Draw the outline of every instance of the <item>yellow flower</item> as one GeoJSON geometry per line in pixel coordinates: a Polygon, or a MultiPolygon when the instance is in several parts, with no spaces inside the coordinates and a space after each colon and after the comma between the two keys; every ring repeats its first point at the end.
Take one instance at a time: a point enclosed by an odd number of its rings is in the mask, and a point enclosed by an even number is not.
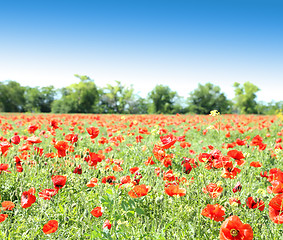
{"type": "Polygon", "coordinates": [[[220,111],[219,113],[218,110],[212,110],[212,112],[211,110],[209,115],[214,117],[220,115],[220,111]]]}

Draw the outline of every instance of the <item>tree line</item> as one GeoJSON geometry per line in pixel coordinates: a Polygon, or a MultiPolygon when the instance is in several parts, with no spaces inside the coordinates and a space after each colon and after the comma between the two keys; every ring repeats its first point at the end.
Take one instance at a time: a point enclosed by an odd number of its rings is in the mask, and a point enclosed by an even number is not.
{"type": "Polygon", "coordinates": [[[0,82],[0,112],[31,112],[38,113],[42,112],[46,113],[50,112],[55,113],[105,113],[111,114],[115,113],[122,114],[172,114],[179,113],[184,114],[188,113],[207,114],[212,110],[217,110],[222,113],[259,114],[275,114],[283,108],[283,101],[266,103],[256,101],[256,94],[260,89],[250,82],[246,82],[242,85],[236,82],[234,84],[235,96],[232,100],[228,99],[218,86],[213,85],[212,83],[200,84],[194,91],[190,92],[188,98],[181,97],[167,86],[161,85],[156,85],[154,89],[148,93],[147,97],[143,98],[136,94],[132,86],[128,87],[117,81],[115,85],[107,84],[106,87],[100,88],[95,84],[93,80],[86,76],[76,74],[75,77],[79,78],[80,82],[60,89],[55,89],[54,86],[40,87],[29,87],[21,86],[18,82],[9,80],[9,81],[0,82]]]}

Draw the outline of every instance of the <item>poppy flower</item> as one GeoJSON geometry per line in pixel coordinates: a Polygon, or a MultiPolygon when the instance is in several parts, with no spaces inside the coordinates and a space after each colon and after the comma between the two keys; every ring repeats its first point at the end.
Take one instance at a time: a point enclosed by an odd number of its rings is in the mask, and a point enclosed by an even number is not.
{"type": "Polygon", "coordinates": [[[96,138],[99,134],[100,131],[99,130],[97,127],[92,127],[94,126],[87,128],[86,129],[91,138],[92,139],[96,138]]]}
{"type": "Polygon", "coordinates": [[[34,194],[35,194],[35,190],[36,189],[32,188],[27,191],[23,192],[21,198],[21,204],[22,208],[27,208],[31,206],[36,200],[36,198],[34,194]]]}
{"type": "Polygon", "coordinates": [[[237,165],[241,166],[246,162],[243,159],[245,158],[242,152],[237,150],[231,150],[226,154],[231,157],[236,161],[237,165]]]}
{"type": "Polygon", "coordinates": [[[33,133],[38,129],[38,126],[34,125],[30,125],[27,130],[28,130],[28,132],[32,134],[33,133]]]}
{"type": "Polygon", "coordinates": [[[82,174],[82,168],[80,164],[79,166],[78,166],[74,169],[73,173],[78,174],[82,174]]]}
{"type": "Polygon", "coordinates": [[[116,177],[114,176],[106,176],[108,177],[103,177],[102,179],[102,183],[107,184],[105,183],[110,183],[108,184],[113,185],[115,183],[116,179],[116,177]]]}
{"type": "Polygon", "coordinates": [[[41,143],[42,142],[39,137],[33,136],[30,137],[26,139],[27,143],[31,145],[37,143],[41,143]]]}
{"type": "Polygon", "coordinates": [[[102,216],[103,213],[102,208],[103,207],[98,207],[94,208],[91,212],[92,215],[97,218],[101,216],[102,216]]]}
{"type": "Polygon", "coordinates": [[[166,181],[174,181],[178,178],[174,176],[172,169],[169,170],[163,174],[163,180],[166,181]]]}
{"type": "Polygon", "coordinates": [[[116,165],[113,167],[113,171],[119,172],[123,171],[123,169],[120,165],[116,165]]]}
{"type": "Polygon", "coordinates": [[[192,159],[185,158],[184,159],[181,164],[183,167],[183,172],[187,174],[189,174],[191,172],[192,168],[191,163],[190,165],[190,160],[192,159]]]}
{"type": "Polygon", "coordinates": [[[222,223],[220,230],[220,240],[252,240],[253,238],[253,232],[252,228],[249,224],[245,224],[241,222],[240,218],[237,216],[234,215],[229,217],[222,223]]]}
{"type": "Polygon", "coordinates": [[[160,139],[163,145],[162,148],[164,149],[168,149],[172,146],[174,145],[177,140],[175,136],[173,134],[169,134],[165,136],[160,136],[160,139]]]}
{"type": "Polygon", "coordinates": [[[208,184],[205,188],[202,188],[203,193],[207,193],[209,194],[211,198],[216,198],[222,193],[223,189],[221,186],[217,186],[217,184],[213,183],[208,184]]]}
{"type": "Polygon", "coordinates": [[[277,224],[283,224],[283,194],[279,194],[274,197],[274,199],[273,197],[269,203],[269,216],[272,221],[277,224]]]}
{"type": "Polygon", "coordinates": [[[236,186],[232,189],[233,193],[240,192],[242,189],[242,187],[240,182],[237,182],[236,186]]]}
{"type": "Polygon", "coordinates": [[[263,211],[265,207],[265,206],[264,202],[260,199],[256,199],[256,201],[252,198],[254,197],[249,197],[248,199],[247,197],[246,203],[248,207],[248,208],[253,209],[257,209],[257,208],[261,211],[263,211]]]}
{"type": "Polygon", "coordinates": [[[237,205],[235,206],[239,205],[237,206],[241,205],[241,201],[236,197],[232,197],[230,198],[229,199],[229,204],[232,205],[237,205]]]}
{"type": "Polygon", "coordinates": [[[5,201],[1,203],[2,205],[2,210],[5,210],[3,211],[8,210],[12,210],[15,206],[15,204],[13,202],[9,201],[5,201]]]}
{"type": "Polygon", "coordinates": [[[150,187],[145,185],[146,184],[141,184],[143,185],[136,185],[133,189],[128,192],[128,195],[133,198],[137,198],[147,195],[150,189],[150,187]]]}
{"type": "Polygon", "coordinates": [[[272,186],[268,186],[267,188],[267,192],[270,193],[275,193],[275,194],[279,193],[283,193],[283,182],[276,180],[269,182],[273,185],[272,186]]]}
{"type": "Polygon", "coordinates": [[[0,175],[2,172],[6,172],[11,173],[8,169],[9,167],[9,165],[7,164],[0,164],[0,175]]]}
{"type": "Polygon", "coordinates": [[[177,185],[170,185],[169,187],[165,188],[165,193],[170,196],[177,196],[177,195],[181,197],[181,196],[185,196],[186,194],[186,190],[183,188],[179,188],[179,186],[177,185]]]}
{"type": "Polygon", "coordinates": [[[202,211],[201,213],[202,215],[211,219],[218,222],[224,220],[225,210],[226,209],[222,206],[218,204],[213,204],[215,205],[208,204],[202,211]]]}
{"type": "Polygon", "coordinates": [[[258,168],[262,166],[262,164],[261,163],[257,161],[257,162],[254,161],[250,163],[250,166],[253,167],[258,168]]]}
{"type": "Polygon", "coordinates": [[[109,231],[111,228],[111,224],[109,220],[108,219],[106,220],[105,221],[103,225],[103,229],[106,229],[106,227],[109,231]]]}
{"type": "Polygon", "coordinates": [[[45,200],[50,200],[51,198],[51,197],[55,196],[58,192],[58,190],[56,189],[43,189],[42,191],[38,193],[39,197],[44,199],[45,200]]]}
{"type": "Polygon", "coordinates": [[[93,178],[86,184],[88,188],[89,187],[94,187],[98,185],[98,183],[97,185],[98,179],[97,178],[93,178]]]}
{"type": "Polygon", "coordinates": [[[67,142],[63,141],[59,141],[53,146],[57,149],[58,153],[58,157],[65,157],[66,155],[66,151],[69,147],[67,142]]]}
{"type": "Polygon", "coordinates": [[[2,154],[3,155],[5,156],[8,152],[9,148],[12,146],[9,142],[5,141],[4,142],[0,142],[0,146],[2,154]]]}
{"type": "Polygon", "coordinates": [[[236,178],[237,174],[241,172],[241,169],[231,166],[232,167],[225,167],[224,166],[223,171],[221,175],[223,178],[227,178],[234,179],[236,178]]]}
{"type": "Polygon", "coordinates": [[[250,145],[253,146],[258,146],[262,143],[263,139],[263,138],[258,135],[256,135],[252,140],[250,145]]]}
{"type": "Polygon", "coordinates": [[[66,176],[56,175],[57,176],[52,176],[51,180],[52,180],[54,187],[54,188],[58,190],[59,189],[63,188],[65,186],[67,179],[67,177],[66,176]]]}
{"type": "Polygon", "coordinates": [[[153,161],[153,157],[148,157],[148,160],[143,163],[147,166],[149,165],[153,165],[156,163],[153,161]]]}
{"type": "Polygon", "coordinates": [[[11,142],[16,145],[18,145],[20,142],[20,137],[17,135],[13,135],[15,136],[11,137],[11,142]]]}
{"type": "Polygon", "coordinates": [[[1,222],[5,221],[8,216],[8,214],[0,214],[0,222],[1,222]]]}
{"type": "Polygon", "coordinates": [[[58,228],[58,221],[55,220],[51,220],[43,226],[43,229],[42,229],[45,234],[50,234],[56,232],[58,228]]]}
{"type": "Polygon", "coordinates": [[[130,168],[129,170],[131,174],[133,174],[139,170],[139,167],[132,167],[134,168],[130,168]]]}

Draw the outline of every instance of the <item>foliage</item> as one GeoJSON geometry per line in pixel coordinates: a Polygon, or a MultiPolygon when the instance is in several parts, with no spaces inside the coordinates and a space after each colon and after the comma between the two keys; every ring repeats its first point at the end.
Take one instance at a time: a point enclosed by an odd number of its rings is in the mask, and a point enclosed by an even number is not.
{"type": "Polygon", "coordinates": [[[134,97],[133,93],[134,89],[131,87],[129,88],[122,85],[120,81],[115,81],[117,85],[113,86],[109,84],[104,88],[100,90],[100,100],[99,105],[100,111],[98,112],[105,113],[130,113],[129,109],[134,97]]]}
{"type": "Polygon", "coordinates": [[[245,82],[242,87],[238,82],[235,82],[233,86],[234,86],[235,90],[235,99],[234,97],[236,111],[242,114],[253,114],[257,113],[257,109],[256,94],[260,89],[255,85],[249,82],[245,82]]]}
{"type": "Polygon", "coordinates": [[[213,109],[220,111],[222,113],[229,113],[231,109],[231,103],[226,97],[224,93],[221,93],[221,90],[219,86],[215,86],[211,83],[207,83],[204,85],[199,84],[197,89],[190,93],[190,96],[188,100],[189,104],[189,111],[194,113],[201,114],[207,114],[213,109]]]}
{"type": "Polygon", "coordinates": [[[51,104],[53,103],[56,93],[56,92],[53,86],[48,86],[46,87],[41,87],[43,88],[36,87],[32,88],[30,87],[26,87],[24,96],[25,98],[25,111],[32,112],[51,112],[51,104]]]}
{"type": "Polygon", "coordinates": [[[99,95],[98,90],[93,80],[86,76],[74,75],[80,79],[80,82],[61,89],[61,97],[58,101],[56,99],[52,105],[52,112],[57,113],[89,113],[98,112],[97,104],[99,99],[99,95]]]}
{"type": "Polygon", "coordinates": [[[18,83],[14,81],[5,81],[4,83],[0,82],[0,111],[5,112],[22,112],[24,111],[25,103],[25,98],[24,96],[25,88],[23,87],[18,83]]]}
{"type": "Polygon", "coordinates": [[[150,102],[149,107],[149,113],[161,113],[168,114],[173,113],[174,109],[174,104],[178,96],[176,92],[171,90],[168,86],[161,85],[157,85],[148,95],[148,98],[150,102]]]}

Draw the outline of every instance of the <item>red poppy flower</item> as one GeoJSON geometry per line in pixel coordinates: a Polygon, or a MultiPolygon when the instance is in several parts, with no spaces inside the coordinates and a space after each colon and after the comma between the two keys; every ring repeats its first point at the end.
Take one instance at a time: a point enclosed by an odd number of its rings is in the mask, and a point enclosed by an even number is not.
{"type": "Polygon", "coordinates": [[[139,167],[132,167],[134,168],[130,168],[129,170],[131,174],[133,174],[139,170],[139,167]]]}
{"type": "Polygon", "coordinates": [[[78,166],[74,169],[73,173],[78,174],[82,174],[82,168],[80,164],[79,166],[78,166]]]}
{"type": "Polygon", "coordinates": [[[174,176],[172,169],[169,170],[163,174],[163,180],[166,181],[173,181],[177,180],[177,177],[174,176]]]}
{"type": "Polygon", "coordinates": [[[0,214],[0,222],[1,222],[5,221],[8,216],[8,214],[0,214]]]}
{"type": "Polygon", "coordinates": [[[262,166],[263,165],[259,162],[257,162],[259,161],[255,162],[254,161],[250,163],[250,166],[253,167],[258,168],[262,166]]]}
{"type": "Polygon", "coordinates": [[[241,205],[241,201],[236,197],[233,197],[229,198],[229,203],[231,206],[234,202],[235,203],[239,205],[241,205]]]}
{"type": "Polygon", "coordinates": [[[223,170],[223,171],[221,175],[223,178],[227,178],[234,179],[236,178],[237,174],[241,172],[241,169],[237,168],[232,166],[233,167],[225,167],[223,170]]]}
{"type": "Polygon", "coordinates": [[[186,190],[183,188],[179,188],[179,186],[177,185],[170,185],[169,187],[165,188],[165,193],[170,196],[177,196],[177,195],[181,197],[181,196],[185,196],[186,194],[186,190]]]}
{"type": "Polygon", "coordinates": [[[96,138],[99,134],[99,132],[100,132],[98,128],[91,126],[93,127],[86,128],[87,131],[91,138],[92,139],[96,138]]]}
{"type": "Polygon", "coordinates": [[[211,198],[216,198],[222,193],[223,189],[221,186],[217,186],[217,184],[213,183],[208,184],[205,188],[202,189],[203,193],[207,193],[209,194],[211,198]]]}
{"type": "Polygon", "coordinates": [[[279,194],[274,197],[274,199],[273,197],[269,203],[269,216],[272,221],[277,224],[283,224],[283,194],[279,194]]]}
{"type": "Polygon", "coordinates": [[[0,174],[3,172],[7,172],[12,173],[8,170],[9,166],[8,164],[7,164],[0,164],[0,174]]]}
{"type": "Polygon", "coordinates": [[[256,199],[256,201],[252,198],[254,197],[249,197],[248,199],[247,197],[246,203],[248,207],[248,208],[253,209],[257,209],[257,208],[261,211],[263,211],[265,207],[265,206],[264,202],[260,199],[256,199]]]}
{"type": "Polygon", "coordinates": [[[98,185],[98,183],[97,185],[98,179],[97,178],[93,178],[86,184],[88,188],[89,187],[94,187],[98,185]]]}
{"type": "Polygon", "coordinates": [[[116,179],[116,177],[114,176],[106,176],[108,177],[103,177],[102,179],[102,183],[107,184],[105,183],[110,183],[108,184],[113,185],[115,183],[116,179]]]}
{"type": "Polygon", "coordinates": [[[11,142],[16,145],[18,145],[20,142],[20,137],[17,135],[13,135],[15,136],[11,137],[11,142]]]}
{"type": "Polygon", "coordinates": [[[66,151],[68,148],[69,147],[67,142],[63,141],[59,141],[53,146],[57,149],[58,153],[58,157],[65,157],[66,155],[66,151]]]}
{"type": "Polygon", "coordinates": [[[9,201],[5,201],[3,202],[2,203],[2,210],[5,210],[3,211],[8,210],[12,210],[15,206],[15,205],[13,202],[9,201]]]}
{"type": "Polygon", "coordinates": [[[27,191],[23,192],[21,198],[21,204],[22,208],[27,208],[31,206],[36,200],[36,198],[34,194],[35,194],[35,190],[36,189],[32,188],[27,191]]]}
{"type": "Polygon", "coordinates": [[[102,216],[103,212],[101,207],[97,207],[95,208],[91,211],[91,213],[92,215],[97,218],[101,216],[102,216]]]}
{"type": "Polygon", "coordinates": [[[106,220],[105,221],[103,225],[103,229],[107,228],[109,231],[111,228],[111,224],[109,220],[108,219],[106,220]]]}
{"type": "Polygon", "coordinates": [[[283,182],[276,180],[269,182],[273,185],[272,186],[268,186],[267,188],[267,192],[270,193],[275,193],[275,194],[279,193],[283,193],[283,182]]]}
{"type": "Polygon", "coordinates": [[[45,200],[49,200],[58,193],[58,190],[56,189],[43,189],[42,191],[38,193],[39,197],[44,199],[45,200]]]}
{"type": "Polygon", "coordinates": [[[58,221],[55,220],[51,220],[43,226],[43,229],[42,229],[45,234],[50,234],[56,232],[58,228],[58,221]]]}
{"type": "Polygon", "coordinates": [[[56,175],[57,176],[52,176],[51,180],[52,180],[54,186],[56,190],[63,188],[65,186],[67,179],[67,177],[66,176],[56,175]]]}
{"type": "Polygon", "coordinates": [[[0,146],[2,154],[3,155],[5,156],[8,152],[8,151],[11,146],[11,144],[9,142],[5,141],[4,142],[0,142],[0,146]]]}
{"type": "Polygon", "coordinates": [[[28,132],[32,134],[33,133],[38,129],[38,126],[34,125],[30,125],[28,128],[28,132]]]}
{"type": "Polygon", "coordinates": [[[65,136],[65,140],[71,142],[72,144],[78,141],[78,134],[71,133],[69,134],[68,134],[65,136]]]}
{"type": "Polygon", "coordinates": [[[253,238],[253,232],[252,227],[248,224],[243,224],[238,216],[229,216],[222,224],[220,230],[220,240],[252,240],[253,238]]]}
{"type": "Polygon", "coordinates": [[[39,137],[33,136],[30,137],[26,139],[27,143],[31,145],[37,143],[41,143],[42,142],[39,137]]]}
{"type": "Polygon", "coordinates": [[[149,165],[153,165],[156,163],[153,161],[153,157],[148,157],[148,160],[143,163],[147,166],[149,165]]]}
{"type": "Polygon", "coordinates": [[[236,161],[237,165],[241,166],[246,162],[243,159],[245,158],[242,152],[237,150],[231,150],[226,154],[231,157],[236,161]]]}
{"type": "Polygon", "coordinates": [[[218,222],[224,220],[225,210],[226,209],[222,206],[218,204],[210,205],[209,203],[202,211],[201,213],[202,215],[211,219],[218,222]]]}
{"type": "Polygon", "coordinates": [[[189,174],[191,172],[192,168],[191,163],[190,165],[190,160],[192,159],[185,158],[184,159],[181,164],[182,164],[183,168],[183,172],[187,174],[189,174]]]}
{"type": "Polygon", "coordinates": [[[236,186],[232,189],[233,193],[240,192],[242,189],[242,187],[240,182],[237,182],[236,186]]]}
{"type": "Polygon", "coordinates": [[[173,134],[169,134],[165,136],[160,136],[160,139],[163,145],[162,148],[164,149],[168,149],[172,146],[174,145],[177,140],[175,136],[173,134]]]}
{"type": "Polygon", "coordinates": [[[263,138],[258,135],[257,135],[252,139],[251,144],[251,146],[258,146],[262,143],[263,139],[263,138]]]}
{"type": "Polygon", "coordinates": [[[143,185],[136,185],[133,189],[128,192],[128,195],[133,198],[137,198],[147,195],[150,189],[150,187],[145,185],[146,184],[141,184],[143,185]]]}

